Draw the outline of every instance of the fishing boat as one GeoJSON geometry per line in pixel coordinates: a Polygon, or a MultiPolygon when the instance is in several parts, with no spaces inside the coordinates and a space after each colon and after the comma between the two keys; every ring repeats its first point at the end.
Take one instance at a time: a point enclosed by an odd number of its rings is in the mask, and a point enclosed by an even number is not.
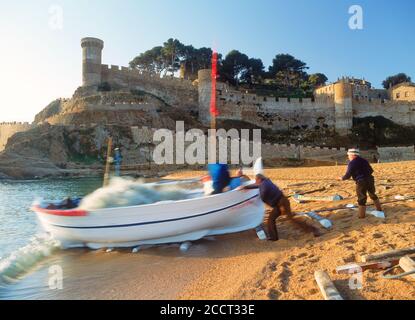
{"type": "MultiPolygon", "coordinates": [[[[53,202],[43,201],[34,204],[31,209],[36,213],[42,227],[56,239],[66,246],[78,246],[96,249],[107,247],[128,247],[149,244],[173,243],[197,240],[207,236],[235,233],[255,228],[262,223],[264,212],[264,205],[260,199],[258,189],[244,190],[245,191],[232,190],[219,194],[206,196],[202,189],[190,191],[190,197],[183,200],[158,202],[144,205],[87,210],[83,210],[78,207],[70,209],[50,208],[53,202]]],[[[250,184],[254,181],[248,181],[243,184],[250,184]]]]}

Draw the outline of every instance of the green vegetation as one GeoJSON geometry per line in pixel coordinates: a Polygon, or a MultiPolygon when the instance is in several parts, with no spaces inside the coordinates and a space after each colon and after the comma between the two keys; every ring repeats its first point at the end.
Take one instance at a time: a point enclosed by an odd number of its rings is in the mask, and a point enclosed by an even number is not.
{"type": "MultiPolygon", "coordinates": [[[[306,63],[288,54],[277,54],[272,63],[265,72],[265,67],[261,59],[249,57],[245,54],[237,50],[231,50],[224,58],[218,53],[218,62],[219,80],[237,86],[252,90],[259,94],[273,95],[283,97],[311,97],[314,89],[326,83],[327,77],[321,73],[309,74],[305,71],[309,69],[306,63]]],[[[183,67],[185,77],[196,80],[198,70],[211,67],[212,49],[204,47],[196,48],[191,45],[185,45],[178,40],[170,38],[161,46],[157,46],[135,57],[130,63],[131,68],[159,75],[173,74],[183,67]]]]}
{"type": "Polygon", "coordinates": [[[408,76],[404,73],[399,73],[393,76],[390,76],[384,80],[382,84],[385,89],[389,89],[389,88],[401,83],[407,82],[411,82],[411,77],[408,76]]]}
{"type": "Polygon", "coordinates": [[[191,45],[185,45],[176,39],[169,39],[161,46],[157,46],[135,57],[129,64],[131,68],[146,72],[165,75],[169,73],[172,75],[179,70],[181,65],[191,74],[195,75],[199,69],[209,68],[211,62],[212,52],[211,48],[195,48],[191,45]]]}
{"type": "Polygon", "coordinates": [[[92,165],[97,163],[98,161],[99,160],[95,157],[88,155],[75,154],[71,154],[68,158],[69,161],[77,164],[88,165],[92,165]]]}

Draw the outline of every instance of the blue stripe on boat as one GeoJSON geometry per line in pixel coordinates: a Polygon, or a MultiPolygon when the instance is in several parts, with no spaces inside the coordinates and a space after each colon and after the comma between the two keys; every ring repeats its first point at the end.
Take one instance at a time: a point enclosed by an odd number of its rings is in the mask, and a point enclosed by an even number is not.
{"type": "Polygon", "coordinates": [[[191,216],[184,217],[165,220],[152,221],[137,223],[118,225],[96,226],[82,227],[84,226],[67,226],[52,224],[51,225],[55,227],[75,229],[90,229],[111,228],[128,227],[135,226],[153,224],[169,222],[182,220],[194,218],[214,213],[234,207],[249,201],[253,199],[258,197],[260,195],[256,195],[252,197],[235,204],[225,207],[204,213],[199,214],[191,216]]]}

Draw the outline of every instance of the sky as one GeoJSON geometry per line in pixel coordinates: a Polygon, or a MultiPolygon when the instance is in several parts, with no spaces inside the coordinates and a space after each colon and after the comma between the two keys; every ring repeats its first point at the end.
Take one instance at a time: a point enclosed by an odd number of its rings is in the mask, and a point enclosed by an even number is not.
{"type": "Polygon", "coordinates": [[[71,97],[74,91],[81,83],[81,54],[80,39],[89,36],[104,39],[103,64],[127,66],[133,57],[146,50],[161,44],[169,38],[176,38],[186,44],[212,47],[224,54],[235,48],[251,57],[261,58],[268,67],[277,53],[288,53],[305,62],[310,68],[308,73],[323,72],[331,82],[342,76],[363,77],[379,89],[385,77],[404,71],[415,80],[415,67],[414,60],[415,0],[284,0],[211,0],[207,1],[193,0],[67,0],[26,0],[12,1],[0,0],[0,121],[32,121],[34,116],[51,101],[60,97],[71,97]],[[360,5],[363,11],[363,29],[350,29],[349,24],[350,17],[349,8],[353,5],[360,5]]]}

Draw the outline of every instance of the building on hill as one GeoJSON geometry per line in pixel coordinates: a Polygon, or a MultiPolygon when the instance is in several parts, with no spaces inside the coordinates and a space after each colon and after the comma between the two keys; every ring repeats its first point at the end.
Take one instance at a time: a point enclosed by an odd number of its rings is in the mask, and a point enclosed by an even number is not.
{"type": "Polygon", "coordinates": [[[406,83],[401,83],[391,88],[391,96],[392,100],[397,101],[415,101],[415,83],[405,82],[406,83]]]}
{"type": "Polygon", "coordinates": [[[363,100],[382,99],[386,100],[390,98],[387,90],[381,89],[376,89],[372,87],[371,83],[363,79],[359,79],[347,77],[343,77],[336,82],[317,88],[314,92],[315,99],[328,98],[334,99],[335,93],[336,84],[340,82],[346,82],[350,84],[352,88],[352,93],[353,99],[358,100],[363,100]]]}

